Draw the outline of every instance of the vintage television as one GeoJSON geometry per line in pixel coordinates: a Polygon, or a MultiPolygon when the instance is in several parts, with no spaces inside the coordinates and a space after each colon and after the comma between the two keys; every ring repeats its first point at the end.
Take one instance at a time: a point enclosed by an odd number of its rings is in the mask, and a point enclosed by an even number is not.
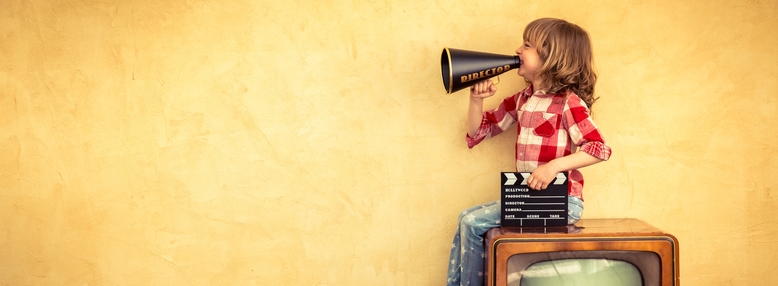
{"type": "Polygon", "coordinates": [[[596,285],[601,286],[614,285],[627,286],[631,285],[662,286],[679,285],[679,245],[675,237],[637,219],[581,219],[575,226],[559,227],[494,228],[488,231],[485,238],[486,256],[485,266],[486,270],[485,285],[494,286],[535,286],[596,285]]]}

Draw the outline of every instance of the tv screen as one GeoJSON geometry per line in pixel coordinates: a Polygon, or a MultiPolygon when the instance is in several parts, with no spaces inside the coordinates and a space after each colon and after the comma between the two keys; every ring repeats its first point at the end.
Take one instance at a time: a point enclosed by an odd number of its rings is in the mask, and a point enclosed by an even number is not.
{"type": "Polygon", "coordinates": [[[660,259],[655,253],[642,251],[562,251],[558,252],[528,253],[514,255],[509,258],[507,267],[508,273],[508,286],[539,286],[556,285],[560,286],[573,285],[579,286],[594,285],[603,286],[614,285],[627,286],[658,285],[660,276],[660,259]]]}
{"type": "Polygon", "coordinates": [[[623,261],[603,259],[567,259],[563,260],[540,262],[529,266],[521,276],[518,285],[527,286],[546,286],[550,285],[563,286],[586,286],[590,285],[605,286],[613,285],[626,286],[642,286],[642,279],[639,270],[633,265],[623,261]]]}

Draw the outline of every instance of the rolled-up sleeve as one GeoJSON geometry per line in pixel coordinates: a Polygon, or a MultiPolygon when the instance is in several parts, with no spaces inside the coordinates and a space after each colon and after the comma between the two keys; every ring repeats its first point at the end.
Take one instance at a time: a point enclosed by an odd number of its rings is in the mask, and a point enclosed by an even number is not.
{"type": "Polygon", "coordinates": [[[575,145],[579,147],[579,151],[582,151],[588,154],[605,161],[609,159],[612,152],[611,148],[607,145],[593,121],[590,115],[590,111],[578,96],[570,96],[567,102],[563,118],[563,122],[568,130],[571,139],[575,145]]]}
{"type": "Polygon", "coordinates": [[[474,136],[470,138],[469,134],[466,134],[466,140],[468,148],[472,148],[483,140],[497,135],[508,129],[517,122],[517,103],[520,92],[510,97],[505,98],[495,110],[483,113],[482,119],[481,123],[474,136]]]}
{"type": "Polygon", "coordinates": [[[487,116],[484,114],[481,124],[477,130],[475,136],[473,137],[466,133],[466,140],[468,148],[471,149],[476,145],[486,138],[489,133],[490,127],[491,126],[488,122],[487,116]]]}
{"type": "Polygon", "coordinates": [[[579,150],[584,152],[597,158],[601,160],[606,161],[610,158],[611,152],[611,148],[603,142],[591,141],[585,143],[581,146],[579,150]]]}

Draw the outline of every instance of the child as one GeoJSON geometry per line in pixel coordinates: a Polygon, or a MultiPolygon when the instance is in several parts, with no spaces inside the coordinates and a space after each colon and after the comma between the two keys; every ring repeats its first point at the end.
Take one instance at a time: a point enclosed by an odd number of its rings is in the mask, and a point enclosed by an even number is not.
{"type": "MultiPolygon", "coordinates": [[[[559,172],[569,172],[568,224],[573,224],[579,220],[583,209],[582,191],[584,179],[578,169],[606,160],[610,157],[611,149],[606,145],[591,118],[589,109],[595,101],[594,90],[596,75],[593,69],[592,49],[587,32],[578,26],[560,19],[545,18],[536,20],[528,24],[523,35],[523,45],[516,51],[522,63],[518,71],[528,85],[525,89],[507,98],[493,111],[483,112],[483,99],[494,95],[497,89],[491,80],[485,80],[471,86],[466,139],[469,149],[486,139],[498,135],[514,124],[518,123],[515,148],[516,172],[532,172],[527,181],[530,188],[536,190],[544,190],[559,172]]],[[[467,209],[459,215],[458,228],[453,241],[450,258],[447,285],[481,285],[484,281],[484,234],[491,228],[500,226],[500,204],[498,200],[467,209]]]]}

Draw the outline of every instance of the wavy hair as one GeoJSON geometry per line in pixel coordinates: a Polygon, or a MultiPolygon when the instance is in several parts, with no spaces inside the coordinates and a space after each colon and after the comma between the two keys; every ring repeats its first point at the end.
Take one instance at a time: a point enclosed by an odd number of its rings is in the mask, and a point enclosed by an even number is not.
{"type": "Polygon", "coordinates": [[[529,42],[536,46],[537,51],[543,64],[536,73],[542,80],[542,86],[547,88],[547,93],[558,93],[568,90],[577,94],[590,108],[598,98],[594,98],[594,89],[597,77],[593,67],[593,56],[591,43],[588,33],[580,27],[564,20],[551,18],[541,18],[530,23],[526,26],[523,36],[524,41],[529,42]]]}

